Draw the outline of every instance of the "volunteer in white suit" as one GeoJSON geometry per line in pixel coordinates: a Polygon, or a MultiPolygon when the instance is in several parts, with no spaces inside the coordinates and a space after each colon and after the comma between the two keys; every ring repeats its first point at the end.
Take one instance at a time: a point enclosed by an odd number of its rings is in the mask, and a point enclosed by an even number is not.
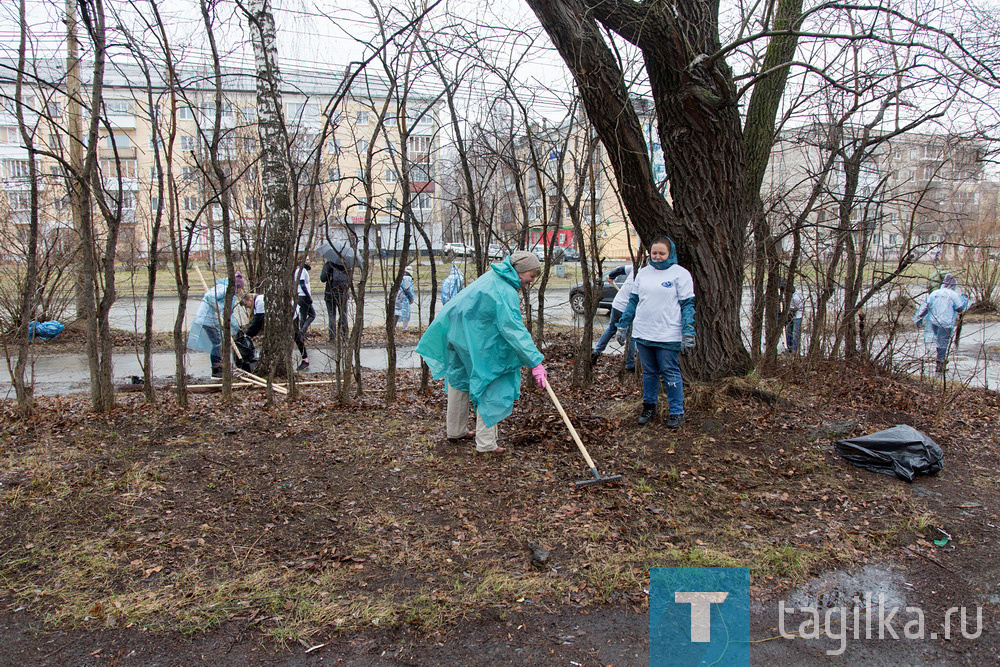
{"type": "Polygon", "coordinates": [[[676,249],[672,240],[665,236],[657,236],[650,244],[650,263],[635,274],[627,307],[618,322],[618,340],[623,343],[630,324],[637,347],[637,352],[643,368],[643,409],[638,420],[639,425],[647,423],[656,415],[661,378],[664,383],[669,404],[669,413],[665,426],[678,429],[684,418],[684,399],[682,379],[679,364],[679,354],[693,349],[695,342],[694,320],[695,316],[693,281],[691,274],[677,263],[676,249]]]}

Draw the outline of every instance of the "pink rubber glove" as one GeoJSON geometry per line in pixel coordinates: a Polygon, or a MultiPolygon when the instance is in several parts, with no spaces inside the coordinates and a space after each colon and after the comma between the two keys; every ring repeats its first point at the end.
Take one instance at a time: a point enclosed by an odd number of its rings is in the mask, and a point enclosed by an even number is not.
{"type": "Polygon", "coordinates": [[[535,380],[539,387],[544,388],[547,383],[547,373],[545,368],[541,363],[535,367],[531,369],[532,374],[535,380]]]}

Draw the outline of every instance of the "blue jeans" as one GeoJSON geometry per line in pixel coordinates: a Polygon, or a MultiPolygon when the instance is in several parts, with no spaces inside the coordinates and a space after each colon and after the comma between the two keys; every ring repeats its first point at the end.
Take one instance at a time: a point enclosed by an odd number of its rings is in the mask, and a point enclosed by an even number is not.
{"type": "Polygon", "coordinates": [[[664,384],[669,405],[669,414],[674,415],[684,414],[684,398],[682,378],[679,366],[679,352],[660,347],[643,345],[640,341],[637,345],[637,353],[643,368],[643,402],[649,404],[658,404],[661,378],[664,384]]]}
{"type": "Polygon", "coordinates": [[[798,353],[800,346],[802,318],[797,317],[787,323],[785,327],[785,341],[788,352],[793,353],[798,353]]]}
{"type": "MultiPolygon", "coordinates": [[[[608,326],[598,341],[592,353],[598,355],[602,354],[610,341],[614,336],[618,330],[617,323],[623,314],[623,312],[619,310],[612,307],[608,326]]],[[[626,368],[630,369],[634,368],[635,361],[634,357],[636,348],[636,342],[630,338],[627,344],[626,355],[626,368]]]]}
{"type": "Polygon", "coordinates": [[[212,345],[212,348],[210,354],[211,363],[213,368],[220,367],[222,364],[221,351],[221,337],[218,328],[207,325],[203,325],[207,336],[212,345]]]}
{"type": "Polygon", "coordinates": [[[953,329],[945,327],[940,327],[932,323],[931,326],[934,334],[937,354],[937,362],[945,362],[949,350],[953,329]]]}

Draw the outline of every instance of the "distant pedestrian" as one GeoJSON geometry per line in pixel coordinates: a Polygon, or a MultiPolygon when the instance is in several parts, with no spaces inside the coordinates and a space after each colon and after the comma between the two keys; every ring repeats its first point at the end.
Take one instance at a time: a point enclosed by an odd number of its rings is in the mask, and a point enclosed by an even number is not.
{"type": "Polygon", "coordinates": [[[968,308],[969,298],[957,291],[957,279],[950,273],[945,275],[942,287],[930,293],[925,301],[914,317],[914,322],[919,326],[925,327],[925,343],[929,340],[936,348],[936,372],[944,373],[951,341],[958,316],[968,308]]]}
{"type": "Polygon", "coordinates": [[[410,306],[415,300],[415,296],[413,288],[412,270],[408,266],[404,271],[402,280],[396,296],[394,312],[394,326],[402,323],[402,331],[407,332],[410,319],[410,306]]]}
{"type": "MultiPolygon", "coordinates": [[[[628,303],[633,282],[633,265],[624,265],[615,268],[608,275],[607,279],[609,283],[617,288],[615,281],[620,276],[626,276],[626,280],[617,292],[612,304],[610,315],[609,324],[595,346],[591,361],[593,365],[605,350],[607,345],[618,330],[618,323],[628,303]]],[[[635,341],[629,337],[626,348],[625,371],[633,371],[635,367],[635,341]]]]}
{"type": "Polygon", "coordinates": [[[303,263],[295,276],[297,288],[298,314],[298,324],[304,337],[307,333],[310,325],[314,320],[316,315],[311,291],[309,271],[312,266],[308,263],[303,263]]]}
{"type": "Polygon", "coordinates": [[[452,263],[450,273],[442,280],[441,293],[441,299],[442,305],[447,304],[447,302],[461,291],[465,286],[465,280],[464,276],[455,263],[452,263]]]}
{"type": "Polygon", "coordinates": [[[330,261],[326,261],[321,271],[320,280],[325,284],[324,297],[328,315],[328,341],[334,341],[337,328],[337,318],[339,312],[339,331],[342,338],[346,339],[349,331],[347,305],[350,289],[350,275],[344,265],[330,261]]]}
{"type": "Polygon", "coordinates": [[[779,291],[781,302],[783,303],[788,290],[792,290],[788,310],[783,319],[785,334],[786,351],[791,354],[798,354],[800,347],[802,322],[804,299],[801,293],[794,285],[789,286],[786,280],[781,280],[779,284],[779,291]]]}

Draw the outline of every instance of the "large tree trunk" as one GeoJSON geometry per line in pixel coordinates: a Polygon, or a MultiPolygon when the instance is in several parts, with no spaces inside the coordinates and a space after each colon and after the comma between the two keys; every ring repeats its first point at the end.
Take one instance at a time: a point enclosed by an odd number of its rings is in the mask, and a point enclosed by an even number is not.
{"type": "Polygon", "coordinates": [[[667,232],[676,241],[680,263],[691,271],[695,283],[698,344],[692,359],[692,371],[700,377],[711,378],[746,372],[751,362],[741,340],[739,319],[745,222],[742,133],[730,73],[721,60],[711,61],[706,56],[719,50],[714,5],[690,0],[674,5],[607,5],[576,0],[527,0],[572,72],[589,116],[608,152],[631,221],[646,244],[658,233],[667,232]],[[640,123],[624,83],[624,76],[593,17],[641,48],[653,93],[672,200],[672,207],[656,187],[640,123]]]}

